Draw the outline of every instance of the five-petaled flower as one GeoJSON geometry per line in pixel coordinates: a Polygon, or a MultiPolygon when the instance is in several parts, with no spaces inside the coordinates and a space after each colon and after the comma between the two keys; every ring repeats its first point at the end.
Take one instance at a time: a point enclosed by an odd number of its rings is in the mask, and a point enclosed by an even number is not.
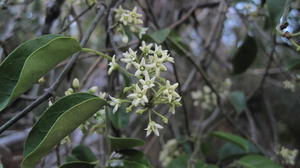
{"type": "Polygon", "coordinates": [[[135,89],[133,93],[127,96],[128,98],[133,99],[132,104],[133,105],[136,107],[140,105],[144,106],[147,102],[148,104],[148,99],[146,95],[147,91],[147,89],[143,88],[142,90],[138,85],[137,83],[135,86],[135,89]]]}
{"type": "Polygon", "coordinates": [[[163,127],[159,124],[153,121],[150,121],[146,129],[145,130],[147,131],[146,136],[149,136],[153,131],[155,135],[158,136],[159,136],[159,132],[158,129],[162,129],[163,127]]]}

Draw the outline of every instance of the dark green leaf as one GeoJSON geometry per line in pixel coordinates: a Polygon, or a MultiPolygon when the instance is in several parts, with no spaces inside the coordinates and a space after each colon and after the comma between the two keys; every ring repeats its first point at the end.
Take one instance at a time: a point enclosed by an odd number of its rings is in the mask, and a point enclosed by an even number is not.
{"type": "Polygon", "coordinates": [[[235,108],[236,112],[240,113],[245,110],[247,106],[246,103],[246,98],[243,92],[237,91],[233,92],[232,91],[229,95],[229,99],[234,108],[235,108]]]}
{"type": "Polygon", "coordinates": [[[248,144],[248,140],[245,139],[239,136],[229,133],[227,133],[219,131],[216,131],[212,133],[212,135],[227,141],[232,143],[240,147],[247,152],[249,151],[248,144]]]}
{"type": "Polygon", "coordinates": [[[150,168],[142,164],[138,163],[134,161],[124,160],[111,160],[110,162],[110,166],[106,167],[109,168],[150,168]]]}
{"type": "Polygon", "coordinates": [[[148,160],[144,154],[143,152],[137,150],[131,149],[129,150],[122,150],[117,153],[119,153],[123,156],[119,159],[125,160],[137,162],[137,163],[142,164],[148,167],[150,167],[150,164],[148,160]]]}
{"type": "Polygon", "coordinates": [[[271,21],[275,29],[275,26],[279,23],[280,19],[282,16],[284,9],[286,1],[287,0],[267,0],[267,6],[269,14],[270,15],[271,21]]]}
{"type": "Polygon", "coordinates": [[[293,59],[289,61],[287,67],[288,70],[299,70],[300,68],[300,59],[293,59]]]}
{"type": "MultiPolygon", "coordinates": [[[[188,168],[188,162],[190,158],[190,156],[186,154],[181,154],[181,155],[171,161],[166,168],[188,168]]],[[[195,165],[196,168],[218,168],[217,166],[213,165],[207,164],[200,160],[198,160],[195,165]]]]}
{"type": "Polygon", "coordinates": [[[245,168],[283,168],[282,166],[263,156],[257,155],[248,155],[243,157],[237,162],[245,168]]]}
{"type": "Polygon", "coordinates": [[[114,113],[113,114],[112,110],[109,110],[108,115],[108,116],[114,127],[120,129],[127,125],[129,121],[129,115],[126,111],[126,105],[124,104],[122,104],[120,108],[114,113]]]}
{"type": "Polygon", "coordinates": [[[68,135],[81,124],[99,110],[102,106],[106,105],[106,101],[102,99],[97,96],[86,93],[77,93],[62,98],[55,103],[45,111],[36,123],[30,132],[25,143],[24,152],[24,158],[22,162],[22,168],[30,168],[35,167],[36,163],[45,155],[57,144],[64,138],[68,135]]]}
{"type": "Polygon", "coordinates": [[[74,39],[69,37],[65,37],[60,35],[46,35],[26,42],[22,44],[17,48],[1,63],[0,68],[0,107],[0,111],[9,105],[19,96],[23,93],[27,91],[40,78],[57,65],[57,64],[73,54],[81,50],[80,44],[74,39]]]}
{"type": "Polygon", "coordinates": [[[164,42],[167,38],[170,33],[171,30],[169,29],[162,29],[157,31],[156,31],[147,35],[145,35],[146,41],[154,41],[156,43],[160,44],[164,42]]]}
{"type": "Polygon", "coordinates": [[[88,147],[83,145],[78,145],[80,146],[75,147],[72,151],[70,155],[66,158],[66,162],[81,161],[87,162],[89,163],[93,163],[97,162],[97,159],[93,152],[88,147]]]}
{"type": "Polygon", "coordinates": [[[254,61],[257,55],[258,48],[255,40],[253,37],[247,36],[242,45],[238,50],[233,59],[233,74],[239,74],[245,72],[251,65],[254,61]]]}
{"type": "Polygon", "coordinates": [[[248,142],[248,144],[249,152],[245,152],[245,150],[244,150],[238,146],[232,143],[228,142],[226,143],[225,143],[219,151],[219,159],[221,160],[225,159],[229,159],[239,157],[246,154],[253,153],[251,154],[256,154],[260,153],[258,149],[250,142],[248,142]]]}
{"type": "Polygon", "coordinates": [[[87,163],[89,162],[79,161],[74,161],[72,162],[66,163],[59,167],[60,168],[94,168],[95,166],[95,164],[87,163]]]}
{"type": "Polygon", "coordinates": [[[110,142],[112,152],[113,151],[127,149],[131,149],[138,146],[142,146],[144,145],[144,141],[140,140],[141,139],[131,138],[119,138],[110,136],[108,137],[110,142]]]}

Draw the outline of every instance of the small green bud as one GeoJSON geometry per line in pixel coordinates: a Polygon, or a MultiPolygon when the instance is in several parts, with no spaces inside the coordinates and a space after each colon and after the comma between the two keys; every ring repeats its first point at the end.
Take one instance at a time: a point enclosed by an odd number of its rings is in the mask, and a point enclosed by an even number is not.
{"type": "Polygon", "coordinates": [[[72,83],[72,87],[75,89],[79,89],[80,87],[80,83],[78,79],[76,78],[75,77],[72,83]]]}
{"type": "Polygon", "coordinates": [[[45,82],[45,78],[43,77],[41,77],[38,81],[39,84],[43,84],[45,82]]]}
{"type": "Polygon", "coordinates": [[[94,87],[89,88],[88,93],[95,94],[97,92],[98,88],[97,86],[92,86],[94,87]]]}

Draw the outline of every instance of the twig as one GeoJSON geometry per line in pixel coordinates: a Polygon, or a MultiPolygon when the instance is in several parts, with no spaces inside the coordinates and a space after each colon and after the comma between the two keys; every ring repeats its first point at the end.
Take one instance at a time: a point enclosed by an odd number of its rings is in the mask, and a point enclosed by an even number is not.
{"type": "MultiPolygon", "coordinates": [[[[67,74],[76,61],[79,56],[79,53],[74,54],[68,63],[64,68],[54,83],[37,99],[17,114],[3,125],[0,128],[0,134],[2,133],[11,126],[19,120],[28,114],[30,111],[53,95],[53,94],[58,87],[61,82],[67,74]]],[[[99,10],[95,17],[95,18],[87,31],[82,41],[81,42],[81,46],[85,47],[91,35],[92,34],[103,15],[105,10],[103,5],[101,5],[99,10]]]]}
{"type": "Polygon", "coordinates": [[[95,4],[93,4],[89,6],[83,11],[78,15],[71,21],[70,22],[70,23],[60,30],[59,33],[60,34],[64,32],[75,22],[81,17],[87,13],[94,5],[95,4]]]}
{"type": "Polygon", "coordinates": [[[199,3],[195,5],[194,3],[192,7],[182,18],[181,18],[177,21],[173,23],[173,24],[168,27],[169,29],[173,29],[180,25],[181,24],[189,18],[193,13],[196,9],[201,8],[212,8],[217,6],[221,3],[219,2],[209,2],[207,3],[199,3]]]}

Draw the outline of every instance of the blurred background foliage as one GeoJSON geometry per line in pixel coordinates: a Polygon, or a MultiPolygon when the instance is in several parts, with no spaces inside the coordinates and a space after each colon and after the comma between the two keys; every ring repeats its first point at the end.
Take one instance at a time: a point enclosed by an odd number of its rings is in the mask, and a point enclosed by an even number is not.
{"type": "MultiPolygon", "coordinates": [[[[288,23],[282,30],[292,33],[300,32],[300,20],[299,1],[281,0],[215,0],[129,0],[121,2],[123,7],[130,10],[137,6],[138,12],[143,14],[145,26],[149,28],[147,35],[157,33],[154,41],[162,37],[161,43],[170,50],[176,61],[175,68],[169,65],[172,70],[164,74],[168,79],[181,83],[180,92],[184,101],[183,108],[178,108],[175,115],[170,117],[168,126],[162,131],[161,136],[145,138],[146,117],[141,117],[134,114],[124,114],[121,110],[119,116],[110,116],[113,126],[113,133],[118,136],[135,137],[145,139],[146,143],[142,148],[154,167],[166,166],[165,160],[159,158],[161,152],[171,139],[177,139],[178,146],[173,154],[184,158],[180,153],[193,153],[198,142],[200,146],[199,157],[207,163],[218,164],[222,167],[228,164],[234,157],[224,161],[225,155],[231,152],[238,153],[241,149],[212,137],[210,133],[217,130],[240,134],[219,111],[219,107],[215,105],[211,110],[207,110],[195,102],[192,93],[203,89],[205,82],[189,59],[190,58],[205,71],[211,82],[215,87],[222,85],[226,79],[230,79],[232,84],[227,97],[222,98],[222,109],[255,142],[259,144],[273,157],[280,146],[285,146],[291,149],[300,149],[299,80],[300,55],[296,48],[289,39],[279,35],[276,30],[276,26],[288,23]],[[284,81],[290,81],[295,88],[287,87],[284,81]],[[174,73],[178,74],[177,78],[174,73]]],[[[93,1],[87,0],[0,0],[0,62],[22,42],[44,34],[63,34],[81,40],[95,16],[97,7],[100,3],[106,6],[107,11],[116,0],[93,1]]],[[[52,100],[64,95],[64,91],[70,87],[73,78],[79,78],[82,82],[82,91],[94,86],[98,86],[99,90],[114,94],[120,92],[124,86],[124,79],[117,74],[107,76],[107,62],[92,54],[81,54],[79,59],[59,88],[52,100]]],[[[17,167],[21,159],[24,139],[40,112],[47,108],[48,102],[45,102],[7,131],[0,135],[0,154],[3,164],[9,168],[17,167]]],[[[40,167],[53,167],[57,161],[57,155],[64,159],[76,144],[87,144],[101,161],[105,162],[105,143],[102,135],[97,134],[83,135],[79,128],[70,136],[73,143],[63,143],[53,153],[42,160],[40,167]]],[[[27,105],[50,86],[66,63],[63,62],[45,76],[45,82],[37,84],[13,104],[10,108],[0,115],[0,124],[4,123],[27,105]]],[[[106,15],[95,30],[88,42],[88,47],[113,55],[115,52],[108,39],[108,20],[106,15]]],[[[128,43],[123,43],[120,34],[116,33],[111,38],[117,43],[120,51],[125,52],[129,47],[137,48],[141,42],[133,35],[128,43]]],[[[159,107],[158,111],[167,112],[166,107],[159,107]]],[[[175,168],[178,164],[172,163],[168,167],[175,168]]],[[[298,160],[294,167],[300,167],[298,160]]],[[[144,40],[150,41],[145,35],[144,40]]],[[[296,36],[295,41],[299,41],[296,36]]]]}

